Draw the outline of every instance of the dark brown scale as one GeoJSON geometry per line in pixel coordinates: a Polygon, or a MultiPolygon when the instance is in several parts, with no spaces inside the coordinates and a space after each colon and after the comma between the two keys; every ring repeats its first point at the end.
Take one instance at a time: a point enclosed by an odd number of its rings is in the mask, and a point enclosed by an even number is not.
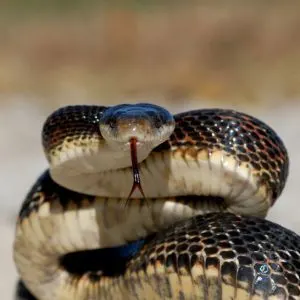
{"type": "Polygon", "coordinates": [[[220,252],[220,256],[224,259],[231,259],[235,258],[236,255],[235,255],[234,251],[228,250],[224,251],[222,251],[220,252]]]}
{"type": "Polygon", "coordinates": [[[299,280],[297,276],[295,274],[291,273],[285,273],[285,275],[289,282],[291,282],[293,284],[297,284],[299,280]]]}
{"type": "Polygon", "coordinates": [[[295,270],[292,264],[287,262],[283,262],[282,264],[283,268],[287,271],[291,271],[294,272],[295,270]]]}
{"type": "MultiPolygon", "coordinates": [[[[257,153],[249,153],[248,156],[250,157],[251,161],[255,162],[259,161],[259,157],[257,153]]],[[[255,151],[256,151],[256,150],[254,147],[255,151]]],[[[252,146],[253,148],[253,145],[252,146]]]]}
{"type": "Polygon", "coordinates": [[[244,125],[246,130],[249,131],[247,130],[251,131],[255,130],[255,126],[248,122],[245,122],[244,125]]]}
{"type": "Polygon", "coordinates": [[[188,245],[185,241],[185,243],[178,244],[176,247],[176,251],[181,252],[185,251],[186,249],[187,251],[188,245]]]}
{"type": "Polygon", "coordinates": [[[219,145],[218,140],[213,136],[209,137],[206,138],[208,139],[206,139],[209,144],[215,146],[215,147],[219,145]]]}
{"type": "Polygon", "coordinates": [[[228,240],[228,236],[225,234],[216,234],[215,238],[219,241],[223,241],[226,240],[224,241],[228,240]]]}
{"type": "Polygon", "coordinates": [[[291,284],[289,284],[287,285],[288,293],[289,291],[290,295],[295,296],[299,296],[300,294],[300,290],[299,286],[291,284]]]}
{"type": "Polygon", "coordinates": [[[232,244],[235,245],[244,245],[244,241],[240,238],[232,238],[231,241],[232,244]]]}
{"type": "Polygon", "coordinates": [[[263,145],[260,141],[256,141],[256,145],[259,149],[263,151],[264,150],[264,146],[263,145]]]}
{"type": "MultiPolygon", "coordinates": [[[[240,282],[253,282],[255,278],[255,275],[253,271],[252,267],[247,266],[245,265],[241,265],[238,270],[237,273],[237,280],[238,284],[240,282]]],[[[247,291],[251,294],[251,286],[248,285],[247,291]]]]}
{"type": "MultiPolygon", "coordinates": [[[[202,216],[197,216],[185,221],[178,223],[166,230],[156,234],[144,247],[139,255],[133,258],[128,265],[127,275],[145,268],[156,261],[161,256],[156,251],[158,245],[165,242],[167,235],[169,239],[176,241],[179,237],[186,237],[187,246],[190,240],[186,236],[191,236],[191,231],[201,240],[197,243],[187,247],[177,248],[177,253],[166,251],[166,265],[175,271],[179,271],[180,266],[185,268],[188,273],[192,274],[192,268],[200,265],[207,269],[212,268],[216,270],[221,282],[234,288],[246,289],[250,295],[258,294],[263,297],[274,296],[281,297],[285,291],[284,286],[287,292],[285,296],[290,297],[300,295],[300,277],[295,271],[295,262],[300,268],[300,251],[290,250],[295,246],[300,250],[300,237],[294,233],[276,224],[266,220],[253,217],[246,217],[238,216],[228,213],[212,213],[202,216]],[[219,239],[206,238],[208,229],[214,237],[221,227],[223,237],[227,236],[229,249],[224,250],[224,243],[219,239]],[[268,251],[258,246],[264,243],[265,235],[273,251],[268,251]],[[240,232],[240,227],[247,227],[251,234],[244,234],[240,232]],[[245,246],[238,248],[233,245],[241,243],[242,240],[245,246]],[[264,236],[256,233],[260,231],[264,231],[264,236]],[[235,233],[234,238],[227,232],[235,233]],[[211,242],[207,243],[208,240],[214,241],[213,247],[211,242]],[[276,233],[273,239],[271,233],[276,233]],[[286,235],[291,238],[285,239],[286,235]]],[[[206,282],[204,278],[201,286],[194,285],[195,289],[203,289],[206,282]]],[[[150,278],[156,273],[146,275],[150,278]]]]}
{"type": "Polygon", "coordinates": [[[204,250],[206,254],[206,255],[210,255],[217,254],[219,250],[217,247],[208,247],[204,250]]]}
{"type": "Polygon", "coordinates": [[[222,241],[217,243],[219,244],[218,245],[223,249],[227,249],[232,247],[231,243],[228,241],[229,242],[222,241]]]}
{"type": "Polygon", "coordinates": [[[238,256],[238,261],[239,265],[252,265],[253,261],[252,260],[249,256],[238,256]]]}
{"type": "Polygon", "coordinates": [[[299,259],[294,259],[296,260],[292,260],[293,265],[294,265],[298,272],[299,271],[300,273],[300,264],[299,259]]]}
{"type": "Polygon", "coordinates": [[[167,245],[166,252],[170,252],[174,250],[175,250],[176,246],[175,242],[174,244],[172,244],[168,246],[167,245]]]}
{"type": "MultiPolygon", "coordinates": [[[[177,258],[175,253],[173,251],[171,254],[167,255],[165,263],[166,267],[168,267],[176,265],[176,262],[177,258]]],[[[147,264],[145,261],[145,270],[147,265],[147,264]]],[[[132,266],[133,268],[136,267],[138,268],[138,266],[132,266]]]]}
{"type": "Polygon", "coordinates": [[[174,132],[174,134],[178,140],[186,138],[185,137],[184,131],[183,133],[179,128],[176,128],[174,132]]]}
{"type": "Polygon", "coordinates": [[[214,238],[206,238],[208,239],[204,239],[202,242],[206,245],[214,245],[216,242],[214,238]]]}
{"type": "MultiPolygon", "coordinates": [[[[205,268],[211,268],[209,267],[215,268],[219,268],[220,264],[220,261],[218,257],[208,257],[205,262],[205,268]]],[[[218,286],[216,281],[215,285],[216,283],[216,288],[218,289],[222,288],[219,285],[218,286]]]]}
{"type": "Polygon", "coordinates": [[[165,263],[165,256],[163,254],[159,254],[157,257],[157,261],[161,264],[164,265],[165,263]]]}
{"type": "Polygon", "coordinates": [[[264,235],[260,233],[256,234],[256,237],[260,239],[262,241],[268,240],[266,239],[268,238],[264,235]]]}
{"type": "Polygon", "coordinates": [[[244,143],[243,136],[238,137],[240,138],[235,138],[234,142],[235,142],[236,145],[244,145],[244,143]]]}
{"type": "Polygon", "coordinates": [[[263,244],[263,248],[267,250],[265,251],[272,250],[273,245],[269,244],[271,243],[265,242],[263,244]]]}
{"type": "MultiPolygon", "coordinates": [[[[277,273],[282,273],[283,271],[283,269],[279,264],[275,263],[270,263],[270,266],[273,271],[277,273]]],[[[277,260],[278,259],[277,255],[275,258],[274,255],[270,254],[269,253],[269,257],[273,260],[277,260]]]]}
{"type": "Polygon", "coordinates": [[[157,249],[157,251],[156,249],[157,253],[160,253],[164,251],[165,247],[164,245],[160,245],[157,249]]]}
{"type": "Polygon", "coordinates": [[[191,243],[195,242],[199,242],[200,240],[200,238],[196,236],[197,237],[192,237],[190,240],[191,243]]]}
{"type": "Polygon", "coordinates": [[[231,230],[227,232],[230,237],[235,237],[239,236],[240,232],[239,231],[231,230]]]}
{"type": "Polygon", "coordinates": [[[251,164],[254,168],[258,170],[262,169],[261,165],[259,163],[252,161],[251,164]]]}
{"type": "Polygon", "coordinates": [[[249,162],[250,160],[250,158],[245,154],[238,154],[237,156],[241,162],[249,162]]]}
{"type": "Polygon", "coordinates": [[[222,281],[229,284],[234,286],[236,285],[236,281],[235,281],[237,273],[237,266],[235,262],[231,261],[224,261],[222,265],[221,266],[221,271],[222,281]],[[226,280],[229,278],[229,281],[226,280]]]}
{"type": "Polygon", "coordinates": [[[250,159],[248,154],[247,156],[247,149],[246,148],[242,146],[239,146],[236,148],[238,152],[242,154],[246,154],[246,155],[249,161],[250,159]]]}
{"type": "MultiPolygon", "coordinates": [[[[178,268],[185,268],[187,271],[189,267],[190,269],[190,258],[189,254],[185,253],[178,252],[179,254],[177,258],[177,264],[178,268]]],[[[178,272],[179,274],[181,273],[179,272],[178,272]]]]}
{"type": "Polygon", "coordinates": [[[260,262],[264,262],[266,260],[265,256],[261,253],[257,252],[259,253],[254,253],[252,254],[252,258],[256,261],[260,262]]]}
{"type": "Polygon", "coordinates": [[[233,246],[234,249],[236,253],[240,255],[245,254],[249,253],[248,252],[247,248],[239,246],[233,246]]]}

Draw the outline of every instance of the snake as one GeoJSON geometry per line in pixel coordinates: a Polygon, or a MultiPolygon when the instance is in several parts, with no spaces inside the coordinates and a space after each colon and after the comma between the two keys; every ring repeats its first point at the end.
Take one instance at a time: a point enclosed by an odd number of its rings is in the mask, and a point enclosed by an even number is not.
{"type": "Polygon", "coordinates": [[[271,127],[256,117],[230,109],[208,108],[173,114],[161,106],[146,103],[110,105],[72,105],[59,108],[47,117],[42,130],[42,144],[49,166],[38,178],[25,197],[17,217],[13,250],[14,261],[23,286],[32,295],[32,299],[46,300],[125,299],[249,299],[300,299],[300,237],[294,232],[266,219],[267,213],[283,192],[289,172],[289,156],[283,141],[271,127]]]}

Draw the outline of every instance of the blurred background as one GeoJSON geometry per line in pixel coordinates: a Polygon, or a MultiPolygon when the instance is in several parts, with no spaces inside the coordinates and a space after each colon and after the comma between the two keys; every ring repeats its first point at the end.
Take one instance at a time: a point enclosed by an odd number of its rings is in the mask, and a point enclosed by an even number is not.
{"type": "Polygon", "coordinates": [[[0,246],[0,288],[2,299],[12,299],[14,284],[17,277],[12,258],[12,244],[17,213],[26,193],[38,175],[47,166],[41,146],[40,133],[43,121],[54,109],[67,104],[99,104],[110,105],[118,103],[147,101],[164,105],[173,113],[196,108],[213,107],[227,107],[253,114],[268,123],[280,134],[290,153],[291,163],[290,176],[285,190],[267,218],[300,233],[297,184],[300,170],[299,134],[300,128],[299,114],[300,110],[300,10],[296,2],[263,1],[217,2],[201,5],[191,1],[132,1],[55,0],[49,1],[27,0],[1,1],[0,8],[0,99],[2,105],[0,109],[0,135],[2,143],[0,150],[0,235],[2,239],[0,246]]]}

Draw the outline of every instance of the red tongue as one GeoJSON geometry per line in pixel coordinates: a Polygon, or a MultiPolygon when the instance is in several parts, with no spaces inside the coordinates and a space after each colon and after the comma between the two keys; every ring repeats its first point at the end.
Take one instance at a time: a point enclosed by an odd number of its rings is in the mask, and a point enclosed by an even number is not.
{"type": "Polygon", "coordinates": [[[137,154],[137,139],[134,137],[130,139],[130,145],[131,155],[132,165],[133,179],[133,183],[132,188],[128,197],[127,202],[129,199],[137,187],[145,199],[145,196],[142,188],[141,183],[138,165],[137,154]]]}

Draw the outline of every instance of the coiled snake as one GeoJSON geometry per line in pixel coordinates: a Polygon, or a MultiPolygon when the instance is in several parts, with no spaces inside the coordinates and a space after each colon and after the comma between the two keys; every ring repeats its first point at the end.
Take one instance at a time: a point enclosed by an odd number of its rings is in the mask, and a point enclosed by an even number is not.
{"type": "Polygon", "coordinates": [[[70,106],[59,109],[47,118],[42,133],[43,146],[50,166],[41,176],[28,194],[21,208],[17,222],[14,246],[14,259],[22,281],[28,290],[39,299],[255,299],[300,299],[300,238],[295,233],[264,219],[268,210],[283,191],[288,172],[288,156],[283,142],[271,128],[256,118],[231,110],[207,109],[184,112],[173,116],[163,108],[149,104],[108,106],[70,106]]]}

